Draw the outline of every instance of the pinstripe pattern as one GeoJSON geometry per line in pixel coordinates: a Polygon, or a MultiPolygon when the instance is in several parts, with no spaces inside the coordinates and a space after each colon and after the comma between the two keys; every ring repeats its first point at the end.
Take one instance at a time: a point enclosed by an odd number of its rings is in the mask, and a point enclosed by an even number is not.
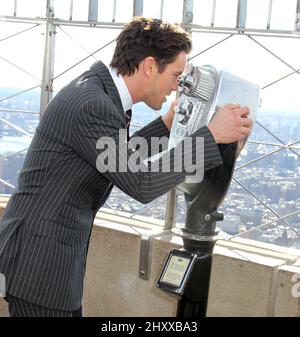
{"type": "MultiPolygon", "coordinates": [[[[117,90],[107,69],[101,62],[97,62],[90,69],[61,90],[48,105],[40,122],[27,154],[23,168],[19,175],[18,186],[8,204],[0,226],[0,272],[6,275],[7,293],[24,300],[45,307],[62,310],[77,310],[81,305],[87,250],[93,221],[96,213],[107,199],[114,185],[143,204],[149,202],[183,181],[186,172],[175,172],[176,167],[172,164],[170,173],[150,172],[99,173],[96,167],[96,161],[100,151],[96,149],[96,143],[99,138],[105,136],[113,137],[118,145],[119,129],[126,128],[125,116],[117,90]]],[[[205,139],[205,170],[222,164],[220,153],[209,130],[205,127],[197,131],[195,135],[205,139]]],[[[168,136],[169,132],[160,117],[137,132],[134,136],[144,136],[150,145],[150,136],[168,136]]],[[[195,159],[197,147],[193,146],[185,155],[195,159]]],[[[133,153],[129,148],[128,153],[120,157],[118,163],[126,159],[133,153]]],[[[174,158],[174,150],[170,150],[170,157],[174,158]]]]}
{"type": "Polygon", "coordinates": [[[45,307],[39,306],[23,300],[17,298],[13,296],[7,295],[6,300],[9,304],[9,312],[11,317],[82,317],[82,307],[74,311],[67,311],[52,309],[45,307]]]}

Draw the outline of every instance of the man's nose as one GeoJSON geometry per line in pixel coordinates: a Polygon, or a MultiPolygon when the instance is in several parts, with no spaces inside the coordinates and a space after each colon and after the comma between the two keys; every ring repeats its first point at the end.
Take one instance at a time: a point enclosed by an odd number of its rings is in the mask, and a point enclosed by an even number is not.
{"type": "Polygon", "coordinates": [[[173,84],[172,87],[172,91],[177,91],[178,87],[178,80],[176,79],[173,84]]]}

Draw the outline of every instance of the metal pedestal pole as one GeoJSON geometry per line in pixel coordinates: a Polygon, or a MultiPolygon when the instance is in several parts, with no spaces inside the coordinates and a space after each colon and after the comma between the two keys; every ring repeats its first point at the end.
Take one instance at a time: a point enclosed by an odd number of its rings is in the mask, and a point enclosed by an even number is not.
{"type": "Polygon", "coordinates": [[[197,257],[190,277],[183,294],[178,301],[177,313],[177,317],[206,317],[210,281],[214,246],[215,245],[217,232],[215,231],[216,227],[216,221],[223,220],[223,213],[215,212],[204,217],[208,221],[204,221],[201,226],[197,226],[201,230],[195,233],[195,228],[193,228],[193,235],[190,231],[189,225],[182,229],[183,237],[183,246],[184,250],[190,253],[196,254],[197,257]]]}

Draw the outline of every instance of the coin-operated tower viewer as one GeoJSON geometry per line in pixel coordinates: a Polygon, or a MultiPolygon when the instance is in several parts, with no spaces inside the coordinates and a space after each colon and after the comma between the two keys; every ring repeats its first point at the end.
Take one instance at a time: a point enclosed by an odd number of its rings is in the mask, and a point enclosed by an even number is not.
{"type": "MultiPolygon", "coordinates": [[[[223,213],[218,212],[218,208],[224,199],[229,188],[236,160],[246,141],[245,139],[235,143],[218,145],[223,161],[223,165],[210,170],[205,171],[202,181],[193,181],[193,177],[187,177],[185,181],[177,187],[184,192],[186,207],[186,217],[184,226],[173,228],[174,232],[182,236],[183,244],[183,249],[178,250],[174,249],[170,252],[157,283],[158,287],[170,295],[178,298],[177,317],[202,317],[206,315],[213,251],[217,233],[216,228],[216,222],[223,220],[223,213]]],[[[226,70],[219,70],[212,66],[204,66],[198,67],[190,64],[185,72],[179,85],[179,100],[172,126],[169,144],[170,149],[185,137],[190,135],[196,130],[210,122],[219,107],[229,103],[237,104],[250,107],[250,116],[254,123],[260,100],[260,87],[255,84],[236,76],[226,70]]]]}

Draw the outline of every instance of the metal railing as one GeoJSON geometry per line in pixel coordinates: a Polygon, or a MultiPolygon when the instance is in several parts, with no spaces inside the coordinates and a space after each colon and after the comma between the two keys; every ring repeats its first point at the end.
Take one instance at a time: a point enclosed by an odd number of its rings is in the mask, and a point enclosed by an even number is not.
{"type": "MultiPolygon", "coordinates": [[[[95,58],[95,54],[104,50],[113,43],[114,39],[106,43],[91,53],[68,32],[66,27],[86,27],[104,29],[121,29],[125,23],[115,21],[119,2],[113,1],[111,21],[107,22],[98,21],[99,7],[100,3],[96,0],[89,0],[88,17],[84,20],[73,20],[74,4],[73,0],[69,4],[68,19],[57,18],[55,14],[55,0],[45,0],[45,15],[38,17],[26,17],[18,16],[18,4],[23,0],[15,0],[11,15],[0,17],[0,21],[29,24],[30,27],[0,39],[0,43],[41,26],[45,26],[45,42],[43,71],[41,80],[37,77],[0,54],[0,60],[9,64],[28,76],[38,81],[37,85],[6,97],[0,97],[0,103],[37,88],[41,88],[40,114],[54,95],[54,81],[89,58],[95,58]],[[56,50],[56,36],[59,31],[80,47],[88,55],[55,76],[54,69],[56,50]]],[[[250,2],[246,0],[236,0],[236,19],[235,24],[229,27],[217,26],[216,12],[221,0],[212,0],[210,25],[202,25],[193,21],[194,14],[193,10],[194,0],[182,0],[183,9],[181,25],[192,34],[204,33],[228,35],[219,41],[200,51],[194,53],[189,60],[193,60],[236,36],[242,36],[249,40],[283,64],[292,71],[265,85],[262,90],[280,83],[295,74],[300,74],[299,70],[256,39],[255,36],[263,36],[298,39],[300,35],[300,0],[295,1],[294,22],[294,29],[277,29],[272,27],[273,1],[269,0],[267,15],[264,28],[252,28],[247,26],[247,6],[250,2]]],[[[258,143],[276,147],[276,149],[255,159],[236,167],[236,172],[280,151],[289,150],[299,158],[299,140],[287,143],[282,140],[257,120],[258,125],[270,134],[278,143],[250,141],[253,145],[258,143]]],[[[241,182],[234,175],[233,182],[242,187],[245,191],[259,202],[263,208],[271,212],[275,218],[257,227],[263,227],[281,221],[299,237],[299,231],[287,221],[292,216],[299,215],[300,211],[282,216],[241,182]]],[[[174,225],[175,219],[176,192],[171,191],[168,195],[148,206],[144,206],[134,213],[132,217],[158,205],[163,201],[167,200],[167,206],[165,228],[169,228],[174,225]]],[[[132,5],[132,16],[147,14],[143,12],[144,0],[133,0],[132,5]]],[[[0,122],[24,134],[29,135],[26,131],[1,118],[0,122]]],[[[166,2],[162,0],[159,5],[159,16],[164,19],[166,2]]],[[[0,111],[11,112],[37,113],[32,111],[0,108],[0,111]]],[[[12,188],[15,186],[1,179],[0,183],[12,188]]],[[[0,162],[14,155],[14,153],[0,158],[0,162]]],[[[252,232],[254,228],[246,232],[252,232]]],[[[25,149],[16,153],[24,152],[25,149]]]]}

